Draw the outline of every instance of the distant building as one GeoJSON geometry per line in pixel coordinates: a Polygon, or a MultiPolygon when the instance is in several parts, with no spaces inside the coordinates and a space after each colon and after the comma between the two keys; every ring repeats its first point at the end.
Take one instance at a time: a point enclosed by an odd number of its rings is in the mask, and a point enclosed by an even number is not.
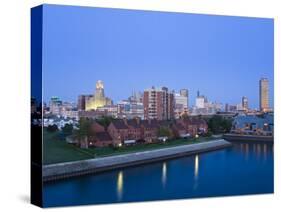
{"type": "Polygon", "coordinates": [[[256,135],[272,136],[274,133],[274,129],[273,114],[266,114],[262,115],[240,115],[236,117],[234,119],[232,127],[231,132],[237,134],[256,135]]]}
{"type": "Polygon", "coordinates": [[[51,97],[51,99],[49,103],[49,107],[50,113],[52,113],[54,115],[59,115],[61,111],[62,107],[61,108],[62,104],[62,101],[58,98],[60,97],[53,96],[55,97],[51,97]]]}
{"type": "Polygon", "coordinates": [[[198,91],[195,104],[196,106],[196,108],[200,109],[205,108],[205,103],[207,102],[207,98],[206,97],[202,95],[198,95],[199,93],[199,91],[198,91]]]}
{"type": "Polygon", "coordinates": [[[229,112],[229,104],[227,102],[225,105],[225,112],[229,112]]]}
{"type": "Polygon", "coordinates": [[[78,101],[77,108],[78,106],[78,111],[85,110],[86,108],[86,95],[79,95],[78,97],[78,101]]]}
{"type": "Polygon", "coordinates": [[[237,112],[237,106],[235,105],[230,105],[228,106],[229,110],[228,112],[237,112]]]}
{"type": "Polygon", "coordinates": [[[105,98],[104,89],[104,85],[102,81],[100,80],[98,80],[96,84],[96,89],[94,95],[90,97],[85,99],[85,109],[86,111],[95,110],[99,107],[102,107],[106,105],[112,105],[112,100],[106,97],[105,98]]]}
{"type": "Polygon", "coordinates": [[[107,110],[103,110],[105,111],[101,110],[102,111],[97,110],[92,110],[88,111],[78,111],[78,115],[79,119],[82,118],[89,118],[96,119],[100,118],[104,116],[110,116],[107,110]]]}
{"type": "Polygon", "coordinates": [[[134,99],[134,98],[130,98],[127,100],[125,100],[118,102],[117,107],[118,105],[118,117],[121,118],[125,118],[130,119],[137,118],[144,119],[144,109],[143,102],[140,102],[134,99]]]}
{"type": "Polygon", "coordinates": [[[204,108],[205,106],[205,100],[204,96],[200,96],[196,98],[196,103],[195,104],[197,108],[204,108]]]}
{"type": "Polygon", "coordinates": [[[248,98],[244,96],[242,98],[242,106],[243,110],[248,111],[249,107],[248,106],[248,98]]]}
{"type": "Polygon", "coordinates": [[[186,89],[181,89],[179,94],[177,93],[174,94],[175,103],[174,114],[174,115],[176,119],[181,117],[184,114],[188,114],[188,90],[186,89]]]}
{"type": "Polygon", "coordinates": [[[96,110],[98,112],[102,112],[100,113],[104,112],[104,114],[108,115],[106,116],[111,116],[115,118],[119,117],[118,116],[118,106],[116,105],[106,105],[102,107],[98,107],[96,110]]]}
{"type": "Polygon", "coordinates": [[[131,94],[133,95],[129,97],[128,100],[132,102],[143,102],[143,94],[140,92],[135,92],[135,91],[131,94]]]}
{"type": "Polygon", "coordinates": [[[222,104],[217,102],[209,102],[206,96],[202,95],[201,96],[198,90],[197,95],[195,102],[195,106],[192,109],[191,115],[209,115],[217,113],[215,112],[220,112],[222,109],[222,104]]]}
{"type": "MultiPolygon", "coordinates": [[[[186,89],[181,89],[180,91],[180,95],[188,98],[189,94],[188,96],[188,90],[186,89]]],[[[188,103],[187,102],[187,104],[188,104],[188,103]]]]}
{"type": "Polygon", "coordinates": [[[153,87],[144,91],[143,99],[144,111],[144,119],[149,119],[166,120],[173,119],[174,117],[174,97],[173,93],[169,92],[167,87],[157,88],[153,87]]]}
{"type": "Polygon", "coordinates": [[[239,111],[244,111],[244,109],[242,103],[240,103],[236,105],[236,110],[239,111]]]}
{"type": "Polygon", "coordinates": [[[269,106],[269,82],[267,78],[261,78],[259,82],[259,97],[260,111],[266,112],[267,111],[270,109],[269,106]]]}

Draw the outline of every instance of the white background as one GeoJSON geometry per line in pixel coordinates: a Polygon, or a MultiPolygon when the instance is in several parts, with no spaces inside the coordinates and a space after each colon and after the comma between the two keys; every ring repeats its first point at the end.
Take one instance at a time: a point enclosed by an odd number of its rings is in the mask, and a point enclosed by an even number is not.
{"type": "MultiPolygon", "coordinates": [[[[281,155],[280,146],[280,100],[280,60],[280,40],[281,36],[280,32],[281,26],[280,21],[281,7],[277,1],[271,0],[98,0],[68,0],[39,1],[33,0],[28,1],[20,0],[2,0],[0,7],[0,82],[0,184],[0,211],[32,211],[39,210],[39,208],[29,204],[30,174],[30,169],[29,165],[30,159],[29,123],[30,81],[30,8],[43,3],[51,3],[90,6],[110,7],[186,12],[211,14],[230,15],[252,16],[257,17],[271,17],[275,19],[275,113],[275,195],[238,196],[240,197],[215,198],[154,202],[123,204],[119,204],[96,206],[84,206],[51,209],[63,211],[69,210],[90,211],[96,210],[103,211],[133,211],[196,211],[200,210],[213,211],[243,211],[247,210],[264,211],[276,211],[281,202],[280,189],[280,159],[281,155]]],[[[256,176],[249,176],[253,178],[256,176]]]]}

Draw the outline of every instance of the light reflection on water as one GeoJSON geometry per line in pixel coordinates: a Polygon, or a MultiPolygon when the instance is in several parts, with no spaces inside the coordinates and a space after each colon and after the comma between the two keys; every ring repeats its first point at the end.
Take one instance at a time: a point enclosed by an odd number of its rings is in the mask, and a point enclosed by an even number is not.
{"type": "Polygon", "coordinates": [[[265,143],[263,146],[263,154],[265,160],[267,156],[267,145],[265,143]]]}
{"type": "Polygon", "coordinates": [[[257,144],[257,157],[259,158],[261,154],[261,144],[257,144]]]}
{"type": "Polygon", "coordinates": [[[165,189],[167,178],[167,166],[166,162],[163,162],[162,169],[162,184],[165,189]]]}
{"type": "Polygon", "coordinates": [[[194,175],[195,179],[198,179],[199,165],[199,155],[197,155],[199,154],[195,155],[195,159],[194,170],[194,175]]]}
{"type": "Polygon", "coordinates": [[[195,155],[194,166],[194,184],[193,189],[196,190],[198,186],[198,182],[199,166],[199,155],[197,154],[195,155]]]}
{"type": "Polygon", "coordinates": [[[118,173],[117,182],[117,194],[119,202],[121,199],[122,201],[123,191],[123,171],[119,171],[118,173]]]}

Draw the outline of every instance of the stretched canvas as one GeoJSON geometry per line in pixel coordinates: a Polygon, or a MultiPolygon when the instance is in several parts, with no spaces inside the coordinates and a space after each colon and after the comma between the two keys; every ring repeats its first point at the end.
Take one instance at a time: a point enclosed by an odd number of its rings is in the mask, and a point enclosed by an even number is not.
{"type": "Polygon", "coordinates": [[[152,11],[55,5],[44,4],[31,9],[31,202],[41,207],[49,207],[148,201],[273,193],[274,189],[273,149],[274,137],[273,79],[274,65],[274,20],[269,18],[243,17],[152,11]]]}

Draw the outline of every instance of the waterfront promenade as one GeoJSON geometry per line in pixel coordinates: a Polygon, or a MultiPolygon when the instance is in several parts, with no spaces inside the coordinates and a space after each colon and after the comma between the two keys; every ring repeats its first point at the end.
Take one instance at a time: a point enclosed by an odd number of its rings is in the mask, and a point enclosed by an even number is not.
{"type": "Polygon", "coordinates": [[[96,173],[113,169],[148,163],[160,161],[198,153],[215,150],[231,146],[231,144],[223,139],[218,139],[212,141],[204,142],[196,144],[183,145],[174,147],[152,150],[146,151],[106,157],[92,159],[72,162],[61,163],[43,166],[43,181],[48,181],[60,179],[92,173],[96,173]]]}

